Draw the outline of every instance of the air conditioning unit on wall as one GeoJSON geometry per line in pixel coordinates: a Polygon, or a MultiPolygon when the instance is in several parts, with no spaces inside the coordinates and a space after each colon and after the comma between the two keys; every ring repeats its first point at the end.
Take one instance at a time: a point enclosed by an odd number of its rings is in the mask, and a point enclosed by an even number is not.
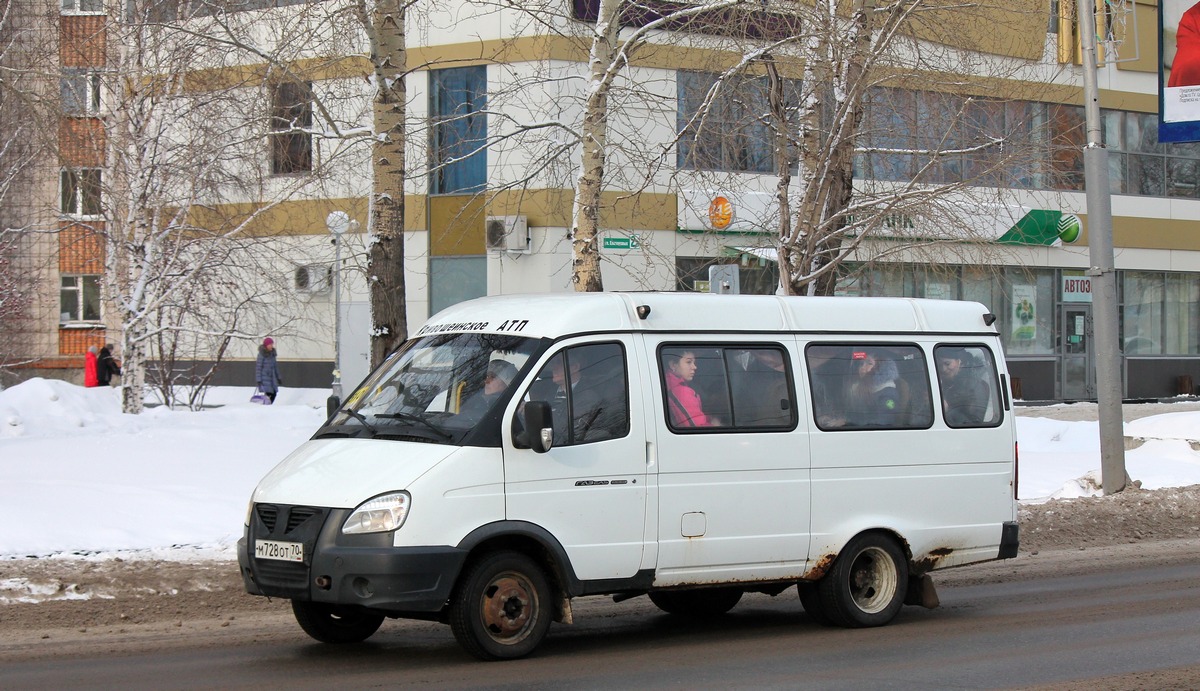
{"type": "Polygon", "coordinates": [[[526,217],[522,216],[488,216],[485,220],[485,239],[487,250],[491,252],[502,252],[520,254],[527,254],[531,252],[531,246],[526,217]]]}
{"type": "Polygon", "coordinates": [[[302,293],[325,293],[330,291],[332,284],[332,266],[324,264],[299,265],[294,272],[293,284],[296,291],[302,293]]]}

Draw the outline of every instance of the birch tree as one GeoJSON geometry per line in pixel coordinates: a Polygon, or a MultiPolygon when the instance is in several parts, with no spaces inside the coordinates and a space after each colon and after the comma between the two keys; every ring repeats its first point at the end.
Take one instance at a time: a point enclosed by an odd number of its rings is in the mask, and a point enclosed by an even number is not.
{"type": "Polygon", "coordinates": [[[373,326],[371,336],[371,366],[375,367],[393,350],[406,340],[408,331],[404,263],[405,200],[407,127],[406,74],[407,66],[406,17],[415,0],[376,0],[369,7],[366,0],[357,0],[360,20],[367,31],[375,90],[373,118],[374,134],[371,166],[373,181],[369,227],[372,240],[367,268],[373,326]]]}
{"type": "Polygon", "coordinates": [[[36,102],[40,100],[38,75],[45,74],[44,66],[37,64],[46,57],[33,50],[42,37],[32,27],[31,8],[9,0],[0,0],[0,374],[10,374],[12,366],[26,363],[31,345],[32,307],[42,271],[36,260],[32,207],[29,199],[33,194],[32,170],[39,154],[45,147],[45,133],[36,127],[37,118],[31,116],[36,102]]]}
{"type": "MultiPolygon", "coordinates": [[[[105,128],[109,162],[101,229],[106,241],[105,294],[118,313],[122,332],[122,400],[125,413],[141,412],[149,353],[157,342],[160,357],[173,350],[172,334],[217,343],[217,355],[230,338],[257,339],[262,334],[243,330],[235,315],[254,304],[256,328],[277,329],[283,327],[271,306],[288,294],[285,276],[272,271],[272,244],[253,230],[279,204],[304,190],[315,191],[322,181],[322,165],[331,165],[337,151],[316,163],[310,150],[294,149],[294,141],[308,141],[314,128],[306,94],[310,87],[293,73],[271,68],[290,61],[279,53],[295,45],[287,40],[272,40],[275,56],[264,70],[226,70],[225,65],[258,61],[260,48],[229,53],[229,45],[253,45],[244,35],[264,30],[248,16],[215,15],[165,23],[158,20],[159,6],[132,4],[124,21],[112,25],[110,41],[119,46],[110,74],[110,106],[105,128]],[[295,156],[303,156],[300,175],[279,175],[272,169],[277,159],[296,164],[295,156]],[[200,307],[192,298],[197,294],[220,299],[200,307]],[[281,91],[301,94],[280,107],[281,91]]],[[[293,43],[303,40],[304,17],[290,30],[293,43]]]]}
{"type": "MultiPolygon", "coordinates": [[[[1026,173],[1042,153],[1028,117],[1008,117],[1003,127],[989,129],[994,113],[1014,114],[1001,99],[957,95],[986,82],[1039,78],[1037,57],[999,59],[929,39],[951,33],[931,29],[949,8],[927,0],[855,0],[847,5],[830,1],[795,7],[806,34],[746,53],[743,65],[761,62],[769,80],[770,107],[767,121],[775,137],[778,218],[777,245],[783,294],[832,294],[845,261],[861,258],[868,242],[884,234],[935,262],[965,250],[967,241],[979,262],[981,249],[993,238],[972,228],[972,218],[983,208],[1003,209],[1008,186],[1021,187],[1017,171],[1026,173]],[[908,169],[881,176],[869,163],[891,158],[905,162],[908,169]],[[800,87],[790,104],[781,64],[800,74],[800,87]],[[952,233],[930,236],[930,226],[955,229],[952,233]],[[855,180],[856,159],[865,175],[855,180]]],[[[971,27],[980,35],[996,31],[986,23],[1006,20],[990,5],[978,3],[955,7],[956,27],[971,27]]],[[[1012,6],[1007,17],[1024,21],[1041,16],[1037,7],[1022,4],[1012,6]]]]}
{"type": "Polygon", "coordinates": [[[622,33],[622,22],[646,11],[643,4],[626,0],[600,0],[591,40],[588,64],[589,72],[583,118],[580,130],[580,151],[579,174],[574,190],[572,239],[573,259],[572,281],[577,292],[603,291],[598,243],[602,193],[604,189],[611,94],[616,78],[630,63],[631,56],[657,32],[666,29],[685,30],[691,20],[712,21],[712,17],[733,16],[729,11],[746,3],[741,0],[714,0],[676,9],[668,8],[656,10],[656,17],[636,28],[622,33]]]}

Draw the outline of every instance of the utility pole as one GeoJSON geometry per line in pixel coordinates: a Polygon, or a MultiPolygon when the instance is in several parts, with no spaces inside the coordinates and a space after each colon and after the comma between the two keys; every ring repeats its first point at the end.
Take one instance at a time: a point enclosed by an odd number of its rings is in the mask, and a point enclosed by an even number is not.
{"type": "Polygon", "coordinates": [[[1087,139],[1084,151],[1084,164],[1090,269],[1086,272],[1092,280],[1094,353],[1095,357],[1101,458],[1102,490],[1105,496],[1124,490],[1126,482],[1120,366],[1117,287],[1112,234],[1111,194],[1108,177],[1108,156],[1102,137],[1097,69],[1097,38],[1094,0],[1076,0],[1081,45],[1087,139]]]}

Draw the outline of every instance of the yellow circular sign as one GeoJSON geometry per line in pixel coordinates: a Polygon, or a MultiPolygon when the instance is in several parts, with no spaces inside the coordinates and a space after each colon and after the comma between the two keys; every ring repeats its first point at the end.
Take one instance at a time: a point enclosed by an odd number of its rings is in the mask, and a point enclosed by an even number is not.
{"type": "Polygon", "coordinates": [[[722,230],[729,227],[733,219],[733,207],[730,201],[724,196],[716,196],[710,203],[708,211],[708,215],[711,226],[715,229],[722,230]]]}

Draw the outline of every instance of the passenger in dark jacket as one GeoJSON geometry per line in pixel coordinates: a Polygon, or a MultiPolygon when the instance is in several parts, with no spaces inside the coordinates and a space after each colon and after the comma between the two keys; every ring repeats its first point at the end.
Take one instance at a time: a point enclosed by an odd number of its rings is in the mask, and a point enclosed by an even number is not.
{"type": "Polygon", "coordinates": [[[949,426],[956,427],[982,425],[986,422],[990,391],[987,385],[977,373],[979,368],[974,359],[965,348],[943,347],[935,350],[942,393],[944,418],[949,426]]]}
{"type": "Polygon", "coordinates": [[[113,345],[108,342],[99,352],[97,367],[97,381],[100,386],[111,386],[112,376],[121,376],[121,370],[120,365],[112,355],[113,345]]]}
{"type": "Polygon", "coordinates": [[[847,398],[847,427],[891,427],[897,425],[902,414],[897,385],[898,369],[893,361],[877,353],[859,351],[851,354],[852,378],[847,398]]]}
{"type": "Polygon", "coordinates": [[[255,372],[256,385],[257,389],[267,395],[271,402],[275,401],[278,390],[282,383],[277,364],[277,354],[274,347],[274,340],[268,336],[263,341],[258,351],[255,372]]]}

